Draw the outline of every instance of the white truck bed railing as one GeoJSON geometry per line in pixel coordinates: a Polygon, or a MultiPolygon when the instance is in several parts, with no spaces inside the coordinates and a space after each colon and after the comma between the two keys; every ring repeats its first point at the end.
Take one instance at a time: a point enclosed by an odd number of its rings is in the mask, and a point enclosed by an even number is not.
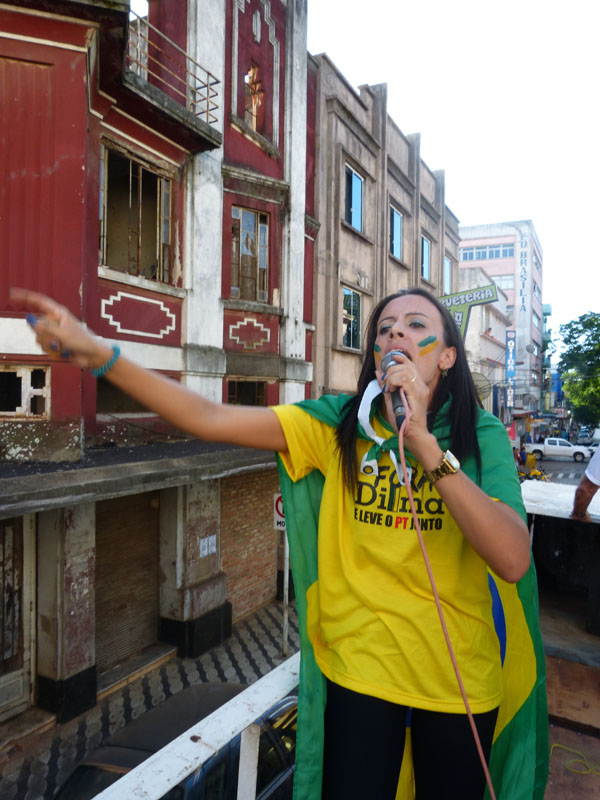
{"type": "Polygon", "coordinates": [[[299,681],[300,654],[296,653],[273,670],[207,717],[174,740],[98,795],[96,800],[159,800],[168,791],[192,773],[238,734],[242,734],[237,800],[254,800],[255,794],[258,747],[258,736],[252,723],[276,703],[295,689],[299,681]]]}
{"type": "MultiPolygon", "coordinates": [[[[521,485],[523,500],[528,513],[559,518],[568,519],[573,506],[576,486],[552,482],[544,482],[533,480],[526,480],[521,485]]],[[[600,522],[600,492],[592,500],[588,510],[593,522],[600,522]]]]}

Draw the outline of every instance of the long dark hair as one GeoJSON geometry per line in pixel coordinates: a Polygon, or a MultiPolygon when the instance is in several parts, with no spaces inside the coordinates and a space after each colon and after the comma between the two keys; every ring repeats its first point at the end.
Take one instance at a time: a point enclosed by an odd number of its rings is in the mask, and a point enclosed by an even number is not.
{"type": "Polygon", "coordinates": [[[456,348],[456,360],[446,377],[439,380],[434,392],[427,420],[428,430],[432,430],[438,412],[451,394],[452,400],[450,411],[450,448],[460,461],[473,452],[476,460],[478,477],[481,470],[481,457],[476,434],[477,407],[482,405],[468,366],[464,344],[459,329],[446,307],[427,291],[418,287],[388,295],[377,304],[370,315],[366,330],[365,356],[357,385],[357,392],[344,406],[342,418],[336,429],[336,436],[341,456],[344,479],[349,487],[355,487],[358,479],[358,468],[356,454],[357,424],[358,411],[364,391],[375,375],[374,345],[376,340],[379,319],[384,308],[392,299],[407,295],[415,295],[427,299],[440,313],[443,323],[445,346],[456,348]]]}

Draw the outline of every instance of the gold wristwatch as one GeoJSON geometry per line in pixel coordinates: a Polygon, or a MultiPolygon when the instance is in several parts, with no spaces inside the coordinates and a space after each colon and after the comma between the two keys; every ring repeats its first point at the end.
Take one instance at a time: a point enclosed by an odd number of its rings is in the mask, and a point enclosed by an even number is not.
{"type": "Polygon", "coordinates": [[[442,477],[458,472],[460,468],[460,463],[450,450],[447,450],[443,455],[442,461],[440,465],[432,470],[425,473],[425,478],[432,484],[442,477]]]}

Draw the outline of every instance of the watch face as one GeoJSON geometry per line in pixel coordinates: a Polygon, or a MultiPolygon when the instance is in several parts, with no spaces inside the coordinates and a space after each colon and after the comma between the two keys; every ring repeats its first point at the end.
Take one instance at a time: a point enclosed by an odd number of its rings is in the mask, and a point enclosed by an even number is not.
{"type": "Polygon", "coordinates": [[[454,470],[458,471],[460,468],[460,463],[456,457],[448,449],[445,454],[446,459],[454,470]]]}

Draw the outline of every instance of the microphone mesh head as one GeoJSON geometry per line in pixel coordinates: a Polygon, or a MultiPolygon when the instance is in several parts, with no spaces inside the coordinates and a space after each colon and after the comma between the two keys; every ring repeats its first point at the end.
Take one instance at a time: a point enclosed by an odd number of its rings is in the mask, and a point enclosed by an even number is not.
{"type": "Polygon", "coordinates": [[[402,355],[404,354],[402,350],[392,350],[385,355],[382,360],[381,365],[382,371],[385,373],[390,366],[396,363],[394,356],[397,355],[402,355]]]}
{"type": "MultiPolygon", "coordinates": [[[[398,427],[400,424],[400,418],[404,417],[406,411],[401,399],[399,390],[397,389],[392,392],[392,404],[398,427]]],[[[394,356],[404,354],[402,350],[397,349],[389,352],[383,357],[381,364],[381,370],[385,373],[390,366],[396,363],[394,356]]]]}

